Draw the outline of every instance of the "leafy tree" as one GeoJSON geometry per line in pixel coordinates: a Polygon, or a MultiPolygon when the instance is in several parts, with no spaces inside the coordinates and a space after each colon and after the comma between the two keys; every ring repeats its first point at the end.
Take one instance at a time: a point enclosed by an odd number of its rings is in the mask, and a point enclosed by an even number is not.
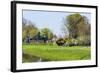
{"type": "Polygon", "coordinates": [[[69,36],[73,38],[76,38],[78,36],[78,32],[77,25],[81,19],[81,15],[79,14],[71,14],[73,15],[69,15],[67,18],[67,20],[68,24],[67,22],[68,26],[67,27],[69,32],[69,36]]]}
{"type": "MultiPolygon", "coordinates": [[[[91,36],[91,27],[89,22],[87,18],[88,17],[83,16],[78,13],[74,13],[76,14],[72,14],[66,17],[64,24],[65,28],[64,31],[68,31],[69,35],[67,38],[75,39],[79,39],[79,43],[81,43],[81,45],[90,45],[91,44],[90,41],[91,41],[90,38],[91,40],[90,34],[91,36]]],[[[72,41],[72,43],[73,43],[73,42],[72,41]]]]}
{"type": "Polygon", "coordinates": [[[31,22],[26,20],[27,21],[25,21],[22,23],[26,22],[28,22],[22,25],[25,25],[21,28],[23,28],[22,31],[22,36],[23,42],[25,40],[28,35],[30,38],[31,38],[35,36],[36,34],[37,36],[38,31],[37,27],[34,26],[36,25],[31,22]]]}
{"type": "Polygon", "coordinates": [[[44,29],[41,29],[41,35],[48,38],[48,39],[52,39],[53,37],[53,33],[49,30],[51,29],[46,28],[42,28],[44,29]]]}
{"type": "Polygon", "coordinates": [[[68,23],[65,22],[65,27],[68,29],[69,33],[69,37],[74,38],[76,38],[80,36],[86,35],[90,35],[90,25],[86,17],[81,15],[78,13],[74,14],[72,14],[68,16],[67,16],[65,21],[68,21],[66,22],[68,23]]]}
{"type": "Polygon", "coordinates": [[[83,16],[81,20],[77,25],[78,31],[78,36],[85,36],[90,35],[91,31],[90,33],[91,28],[87,18],[84,16],[83,16]]]}

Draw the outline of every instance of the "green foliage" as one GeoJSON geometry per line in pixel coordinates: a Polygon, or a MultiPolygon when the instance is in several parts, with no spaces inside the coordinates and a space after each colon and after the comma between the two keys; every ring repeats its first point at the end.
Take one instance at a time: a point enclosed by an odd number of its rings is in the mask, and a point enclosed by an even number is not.
{"type": "Polygon", "coordinates": [[[49,30],[51,29],[46,28],[42,28],[44,29],[41,29],[41,35],[47,37],[49,38],[47,39],[52,39],[53,37],[53,33],[49,30]]]}
{"type": "Polygon", "coordinates": [[[74,14],[72,14],[66,17],[66,18],[67,23],[66,21],[65,26],[67,29],[65,31],[68,29],[69,33],[69,34],[68,38],[70,38],[66,40],[66,42],[69,46],[80,45],[82,46],[87,45],[89,46],[91,43],[90,44],[91,40],[90,41],[91,37],[90,39],[91,33],[90,35],[91,31],[91,28],[87,18],[86,17],[81,15],[78,13],[74,14]]]}
{"type": "Polygon", "coordinates": [[[66,44],[69,46],[90,46],[91,45],[91,41],[90,36],[81,36],[76,39],[74,39],[72,38],[66,39],[66,44]]]}
{"type": "Polygon", "coordinates": [[[90,36],[80,36],[82,37],[78,37],[78,45],[83,46],[87,46],[91,45],[91,41],[90,36]]]}
{"type": "Polygon", "coordinates": [[[66,40],[66,44],[69,46],[77,46],[78,41],[75,39],[69,38],[66,40]]]}
{"type": "Polygon", "coordinates": [[[34,26],[36,25],[31,22],[26,20],[23,21],[22,32],[22,36],[23,42],[28,35],[31,37],[29,38],[31,38],[35,36],[35,34],[36,36],[38,32],[38,28],[34,26]],[[27,22],[27,23],[26,24],[26,22],[27,22]]]}
{"type": "Polygon", "coordinates": [[[78,35],[78,29],[77,28],[78,24],[80,21],[82,17],[81,15],[77,13],[78,14],[74,14],[70,15],[66,18],[67,20],[68,27],[67,25],[69,33],[69,36],[72,38],[76,38],[78,35]]]}
{"type": "MultiPolygon", "coordinates": [[[[37,45],[39,46],[35,45],[24,45],[22,46],[23,50],[23,53],[27,54],[31,56],[39,57],[48,61],[61,61],[76,60],[86,60],[91,58],[91,51],[90,47],[75,46],[71,47],[56,46],[55,44],[54,46],[48,45],[43,46],[45,45],[37,45]]],[[[25,57],[26,56],[23,56],[23,61],[25,57]]],[[[26,62],[31,62],[29,60],[26,62]]],[[[27,58],[30,59],[32,58],[27,58]]]]}
{"type": "Polygon", "coordinates": [[[62,38],[59,38],[56,42],[57,45],[62,46],[67,42],[62,38]]]}
{"type": "Polygon", "coordinates": [[[87,18],[86,17],[81,15],[78,13],[74,14],[72,14],[66,17],[66,19],[67,23],[65,23],[65,27],[67,27],[69,32],[69,37],[76,39],[77,37],[81,36],[90,35],[90,25],[87,18]]]}

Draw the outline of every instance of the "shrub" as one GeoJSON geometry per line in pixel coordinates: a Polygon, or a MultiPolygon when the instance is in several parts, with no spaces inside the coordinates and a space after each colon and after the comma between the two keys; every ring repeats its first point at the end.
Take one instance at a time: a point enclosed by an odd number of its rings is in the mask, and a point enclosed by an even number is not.
{"type": "Polygon", "coordinates": [[[67,42],[62,38],[59,38],[56,42],[57,45],[62,46],[67,42]]]}
{"type": "Polygon", "coordinates": [[[67,39],[66,40],[66,44],[69,46],[78,46],[79,40],[73,38],[69,38],[67,39]]]}

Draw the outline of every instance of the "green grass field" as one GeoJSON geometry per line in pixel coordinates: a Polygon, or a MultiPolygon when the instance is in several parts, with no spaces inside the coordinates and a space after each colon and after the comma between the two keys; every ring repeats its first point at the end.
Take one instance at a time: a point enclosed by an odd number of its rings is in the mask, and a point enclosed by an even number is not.
{"type": "Polygon", "coordinates": [[[38,58],[41,58],[45,61],[66,61],[71,60],[69,61],[74,60],[84,60],[91,59],[91,51],[90,47],[75,46],[70,47],[66,46],[68,47],[63,46],[51,45],[22,45],[23,55],[23,62],[36,62],[38,58]]]}

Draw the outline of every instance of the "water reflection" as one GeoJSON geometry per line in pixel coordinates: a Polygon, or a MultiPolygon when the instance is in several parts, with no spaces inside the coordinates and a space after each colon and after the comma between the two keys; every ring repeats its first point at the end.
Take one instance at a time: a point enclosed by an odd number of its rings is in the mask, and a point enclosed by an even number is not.
{"type": "Polygon", "coordinates": [[[23,62],[22,60],[23,63],[32,62],[39,62],[48,61],[48,60],[40,58],[40,57],[35,56],[24,53],[23,54],[23,62]]]}

